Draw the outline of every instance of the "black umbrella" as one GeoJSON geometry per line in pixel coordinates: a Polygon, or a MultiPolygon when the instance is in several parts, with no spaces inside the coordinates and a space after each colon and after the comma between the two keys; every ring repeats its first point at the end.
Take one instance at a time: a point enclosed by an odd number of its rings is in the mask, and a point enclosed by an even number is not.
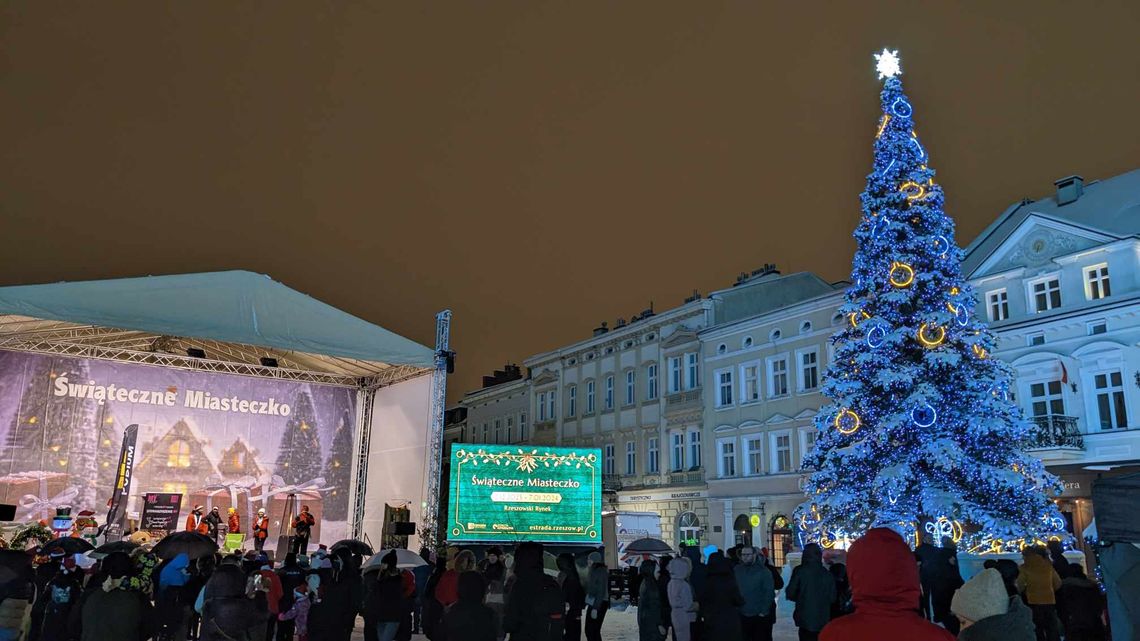
{"type": "Polygon", "coordinates": [[[99,554],[106,555],[116,552],[123,552],[129,554],[139,547],[139,544],[126,540],[118,540],[120,541],[108,542],[95,548],[94,552],[99,554]]]}
{"type": "Polygon", "coordinates": [[[16,577],[30,576],[32,568],[32,556],[23,551],[7,549],[0,549],[0,581],[5,582],[16,577]]]}
{"type": "Polygon", "coordinates": [[[152,552],[161,559],[170,559],[181,553],[186,553],[191,560],[214,554],[218,549],[217,543],[211,538],[196,532],[184,531],[179,531],[166,536],[156,544],[152,552]]]}
{"type": "Polygon", "coordinates": [[[346,549],[353,554],[359,554],[365,556],[370,556],[374,553],[371,546],[361,541],[352,539],[346,539],[334,543],[329,550],[331,554],[341,549],[346,549]]]}
{"type": "Polygon", "coordinates": [[[90,542],[84,539],[72,537],[61,537],[50,541],[43,545],[40,553],[44,555],[49,555],[53,552],[61,552],[66,555],[86,552],[95,548],[90,542]]]}
{"type": "Polygon", "coordinates": [[[642,538],[634,541],[624,548],[624,554],[638,554],[657,555],[672,554],[672,548],[666,543],[658,539],[650,538],[642,538]]]}

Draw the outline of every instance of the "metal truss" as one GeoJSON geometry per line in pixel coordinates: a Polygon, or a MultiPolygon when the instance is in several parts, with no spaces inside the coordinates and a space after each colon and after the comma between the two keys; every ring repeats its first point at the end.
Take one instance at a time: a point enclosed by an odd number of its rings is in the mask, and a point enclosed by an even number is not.
{"type": "Polygon", "coordinates": [[[353,470],[355,482],[351,490],[350,501],[352,508],[350,523],[350,538],[362,540],[367,483],[372,411],[376,388],[362,389],[358,396],[358,404],[357,419],[360,429],[356,430],[355,441],[356,456],[353,465],[353,470]]]}
{"type": "Polygon", "coordinates": [[[447,364],[450,357],[450,326],[452,314],[450,310],[443,310],[437,316],[435,363],[431,388],[430,425],[428,437],[428,465],[421,528],[421,541],[432,549],[443,543],[444,537],[438,529],[441,475],[444,446],[444,415],[446,404],[446,388],[447,364]]]}

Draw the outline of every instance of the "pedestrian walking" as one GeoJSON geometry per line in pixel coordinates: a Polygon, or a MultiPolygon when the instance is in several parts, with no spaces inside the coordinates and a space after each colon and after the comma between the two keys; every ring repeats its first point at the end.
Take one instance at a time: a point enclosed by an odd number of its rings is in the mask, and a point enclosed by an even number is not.
{"type": "Polygon", "coordinates": [[[847,574],[851,587],[854,612],[828,623],[819,634],[820,641],[882,641],[886,639],[912,641],[953,641],[954,637],[943,628],[925,619],[916,609],[922,591],[919,579],[919,572],[913,553],[898,533],[885,528],[873,528],[853,543],[847,555],[847,574]]]}
{"type": "Polygon", "coordinates": [[[510,641],[560,641],[563,636],[563,614],[566,608],[561,589],[556,580],[543,572],[543,545],[535,542],[523,542],[516,547],[510,587],[506,597],[503,625],[504,632],[509,635],[510,641]]]}
{"type": "Polygon", "coordinates": [[[458,578],[458,599],[445,615],[446,636],[448,641],[495,641],[498,637],[499,623],[494,609],[485,603],[487,582],[484,574],[477,572],[465,572],[458,578]]]}
{"type": "Polygon", "coordinates": [[[920,584],[921,588],[920,605],[923,616],[930,621],[935,621],[932,603],[932,596],[943,557],[938,547],[933,544],[932,535],[924,533],[920,544],[915,548],[914,557],[919,569],[920,584]]]}
{"type": "Polygon", "coordinates": [[[600,553],[596,551],[588,555],[589,570],[587,575],[586,596],[585,602],[587,606],[585,623],[584,621],[586,641],[602,641],[601,630],[606,614],[610,606],[609,591],[609,573],[600,553]]]}
{"type": "Polygon", "coordinates": [[[1104,641],[1106,637],[1106,629],[1102,618],[1106,605],[1104,596],[1096,583],[1087,578],[1082,565],[1070,564],[1068,572],[1056,594],[1058,611],[1064,628],[1066,641],[1104,641]]]}
{"type": "Polygon", "coordinates": [[[559,571],[557,579],[561,588],[563,598],[566,604],[566,613],[564,619],[564,628],[563,641],[580,641],[582,633],[582,614],[585,607],[585,594],[573,555],[568,553],[563,553],[556,558],[559,571]]]}
{"type": "Polygon", "coordinates": [[[750,546],[740,547],[737,553],[739,564],[732,570],[744,602],[741,608],[741,624],[744,641],[772,641],[772,631],[775,620],[774,613],[775,589],[771,571],[764,565],[756,548],[750,546]]]}
{"type": "Polygon", "coordinates": [[[719,550],[710,555],[703,591],[697,594],[697,600],[703,616],[704,627],[702,632],[703,638],[712,641],[743,641],[739,608],[744,602],[735,580],[730,562],[719,550]]]}
{"type": "Polygon", "coordinates": [[[836,587],[834,579],[828,570],[822,566],[822,550],[818,544],[810,543],[804,547],[800,565],[793,570],[785,593],[786,599],[796,603],[793,615],[793,619],[799,631],[799,641],[815,641],[823,628],[830,620],[831,607],[836,598],[836,587]]]}
{"type": "Polygon", "coordinates": [[[649,559],[643,561],[639,569],[639,573],[642,578],[639,588],[639,604],[637,610],[637,620],[639,636],[639,641],[664,641],[667,628],[663,605],[663,595],[656,580],[658,572],[658,566],[656,561],[649,559]]]}
{"type": "MultiPolygon", "coordinates": [[[[692,588],[694,597],[702,593],[707,572],[707,567],[703,560],[701,550],[696,546],[682,546],[681,555],[690,560],[690,568],[689,583],[692,588]]],[[[703,615],[698,607],[695,620],[690,627],[690,633],[691,641],[702,641],[703,635],[703,615]]]]}
{"type": "Polygon", "coordinates": [[[1007,592],[1001,573],[996,569],[984,569],[958,589],[952,599],[951,610],[961,623],[957,641],[1034,641],[1035,635],[1031,614],[1028,609],[1020,605],[1019,599],[1011,599],[1007,592]],[[1013,609],[1013,602],[1017,602],[1019,608],[1013,609]]]}
{"type": "Polygon", "coordinates": [[[1061,587],[1061,579],[1051,564],[1045,549],[1039,546],[1034,546],[1023,549],[1023,564],[1019,567],[1018,587],[1023,593],[1032,613],[1038,641],[1060,641],[1060,624],[1057,617],[1055,592],[1061,587]]]}
{"type": "Polygon", "coordinates": [[[674,641],[691,641],[691,633],[693,625],[697,619],[696,615],[698,606],[694,596],[695,592],[689,581],[692,567],[692,563],[689,558],[683,556],[669,561],[669,568],[670,580],[667,587],[666,593],[669,609],[674,641]]]}
{"type": "Polygon", "coordinates": [[[951,601],[955,593],[964,583],[959,570],[956,546],[949,537],[943,537],[941,541],[941,547],[938,551],[934,581],[932,588],[931,599],[933,622],[941,624],[955,636],[959,629],[958,619],[951,612],[951,601]]]}

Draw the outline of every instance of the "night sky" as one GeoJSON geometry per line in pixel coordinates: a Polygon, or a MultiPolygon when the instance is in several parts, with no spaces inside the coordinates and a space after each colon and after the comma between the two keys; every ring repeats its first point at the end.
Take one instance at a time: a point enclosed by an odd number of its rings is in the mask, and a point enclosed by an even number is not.
{"type": "Polygon", "coordinates": [[[11,2],[0,5],[0,212],[3,220],[0,283],[14,284],[244,268],[256,271],[430,346],[435,311],[450,306],[459,368],[450,385],[453,400],[497,365],[588,337],[599,321],[676,305],[695,288],[705,292],[730,285],[737,273],[774,261],[784,272],[812,270],[833,281],[847,277],[879,106],[872,52],[898,47],[920,135],[931,156],[963,245],[1014,200],[1047,196],[1058,177],[1106,178],[1140,166],[1140,3],[1045,2],[526,2],[252,3],[75,3],[11,2]]]}

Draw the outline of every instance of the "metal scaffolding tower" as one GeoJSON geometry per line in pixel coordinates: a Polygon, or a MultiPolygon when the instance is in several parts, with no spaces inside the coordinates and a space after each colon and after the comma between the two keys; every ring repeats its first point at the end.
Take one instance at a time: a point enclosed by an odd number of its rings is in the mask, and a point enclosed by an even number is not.
{"type": "Polygon", "coordinates": [[[421,542],[433,550],[442,542],[443,538],[438,530],[438,524],[442,462],[444,451],[444,420],[446,404],[446,378],[452,366],[454,353],[450,351],[449,344],[450,327],[452,314],[450,310],[442,310],[436,317],[435,368],[432,381],[430,417],[431,423],[429,430],[427,484],[423,509],[421,532],[421,542]]]}

